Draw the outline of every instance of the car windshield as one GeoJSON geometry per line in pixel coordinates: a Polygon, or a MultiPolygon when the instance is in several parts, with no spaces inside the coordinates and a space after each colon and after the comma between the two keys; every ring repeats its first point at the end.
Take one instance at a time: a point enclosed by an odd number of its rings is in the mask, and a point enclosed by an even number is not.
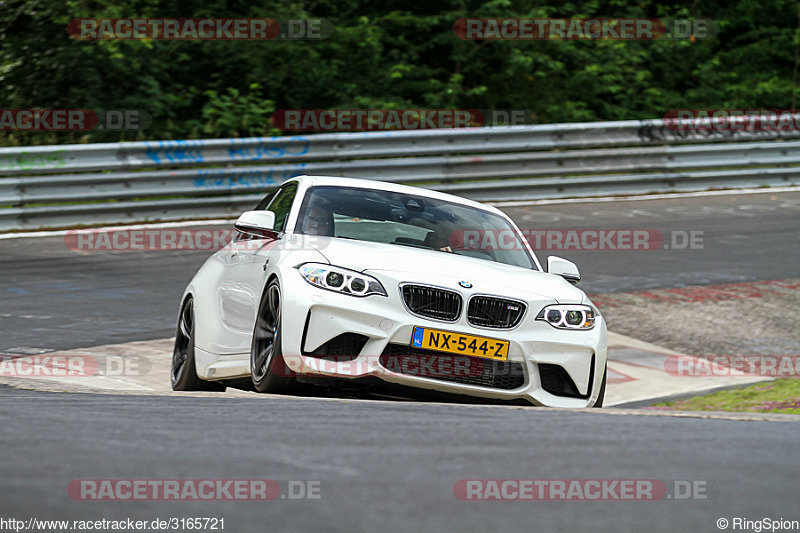
{"type": "Polygon", "coordinates": [[[504,218],[488,211],[473,207],[431,198],[381,190],[341,186],[316,186],[308,189],[303,201],[295,230],[299,234],[320,235],[419,248],[483,259],[535,270],[535,263],[517,233],[504,218]]]}

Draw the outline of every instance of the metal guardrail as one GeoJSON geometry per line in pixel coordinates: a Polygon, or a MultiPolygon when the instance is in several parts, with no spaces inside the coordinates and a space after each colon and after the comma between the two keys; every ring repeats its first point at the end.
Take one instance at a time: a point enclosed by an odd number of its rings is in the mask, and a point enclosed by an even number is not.
{"type": "Polygon", "coordinates": [[[256,202],[266,191],[292,176],[304,174],[336,175],[415,184],[484,201],[698,190],[720,188],[800,184],[800,139],[800,131],[684,130],[676,121],[649,120],[461,129],[327,134],[262,138],[116,143],[0,148],[0,231],[124,222],[230,217],[256,202]]]}

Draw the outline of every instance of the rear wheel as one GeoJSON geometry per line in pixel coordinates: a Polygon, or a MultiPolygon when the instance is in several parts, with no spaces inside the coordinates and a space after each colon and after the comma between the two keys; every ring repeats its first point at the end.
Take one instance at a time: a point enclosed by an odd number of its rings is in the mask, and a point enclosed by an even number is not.
{"type": "Polygon", "coordinates": [[[603,375],[601,388],[596,402],[593,407],[597,408],[601,408],[603,405],[605,392],[606,388],[607,372],[607,364],[603,375]]]}
{"type": "Polygon", "coordinates": [[[296,387],[296,377],[286,365],[283,357],[281,343],[281,296],[280,285],[277,280],[272,280],[269,284],[262,298],[256,320],[251,348],[251,378],[256,391],[264,393],[289,393],[296,387]]]}
{"type": "Polygon", "coordinates": [[[225,391],[226,387],[218,383],[202,380],[197,376],[194,353],[194,323],[193,300],[190,296],[184,303],[179,316],[171,367],[171,385],[174,391],[225,391]]]}

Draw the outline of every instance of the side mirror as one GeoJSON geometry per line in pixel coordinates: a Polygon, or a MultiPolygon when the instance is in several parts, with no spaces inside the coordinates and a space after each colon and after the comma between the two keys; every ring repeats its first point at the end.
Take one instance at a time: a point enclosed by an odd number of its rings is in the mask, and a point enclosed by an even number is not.
{"type": "Polygon", "coordinates": [[[562,276],[565,279],[572,284],[577,284],[581,278],[578,268],[574,263],[565,259],[555,256],[549,256],[547,259],[548,273],[562,276]]]}
{"type": "Polygon", "coordinates": [[[235,229],[243,233],[260,237],[266,237],[274,235],[275,213],[271,211],[260,210],[254,211],[247,211],[241,214],[235,224],[235,229]]]}

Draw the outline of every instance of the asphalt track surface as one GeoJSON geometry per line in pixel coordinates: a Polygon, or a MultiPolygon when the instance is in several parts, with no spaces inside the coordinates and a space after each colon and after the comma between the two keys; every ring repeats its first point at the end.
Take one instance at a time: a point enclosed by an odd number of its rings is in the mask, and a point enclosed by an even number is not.
{"type": "Polygon", "coordinates": [[[417,531],[421,532],[550,531],[716,531],[718,518],[797,519],[799,454],[796,446],[799,422],[767,422],[574,412],[503,407],[259,397],[255,399],[107,396],[26,391],[0,387],[3,459],[0,463],[0,517],[79,520],[196,517],[225,518],[225,531],[417,531]],[[232,502],[75,501],[66,495],[69,482],[82,479],[220,479],[269,479],[279,481],[284,495],[287,481],[319,481],[319,500],[232,502]],[[663,499],[653,501],[462,501],[454,495],[453,485],[463,479],[653,479],[665,482],[671,496],[675,480],[696,482],[704,488],[704,499],[663,499]]]}
{"type": "MultiPolygon", "coordinates": [[[[589,294],[800,277],[800,192],[775,193],[740,194],[629,201],[567,203],[504,208],[524,230],[619,229],[656,230],[662,235],[664,244],[671,245],[673,232],[702,232],[702,248],[692,249],[659,248],[645,251],[544,251],[537,254],[543,264],[548,255],[559,255],[576,262],[585,277],[579,286],[589,294]]],[[[0,239],[0,274],[2,295],[0,352],[19,352],[18,348],[64,349],[173,336],[180,295],[191,277],[210,254],[206,251],[94,252],[83,254],[68,249],[62,236],[37,238],[0,239]]]]}
{"type": "MultiPolygon", "coordinates": [[[[798,422],[668,416],[657,413],[624,415],[600,410],[573,412],[529,408],[328,398],[137,396],[55,393],[0,387],[0,453],[0,518],[119,519],[124,518],[225,517],[227,531],[279,530],[284,531],[557,531],[718,531],[717,519],[798,519],[800,455],[797,446],[798,422]],[[70,499],[66,487],[74,479],[260,479],[321,481],[321,500],[254,502],[87,502],[70,499]],[[701,483],[707,489],[705,499],[642,501],[462,502],[452,490],[459,479],[517,479],[656,479],[672,487],[675,480],[701,483]]],[[[662,233],[703,231],[703,248],[686,250],[547,252],[576,261],[584,273],[583,290],[596,293],[792,278],[800,274],[800,192],[545,205],[505,208],[524,229],[654,229],[662,233]]],[[[128,252],[79,254],[66,248],[63,237],[0,240],[0,268],[3,295],[0,313],[0,351],[69,348],[172,336],[179,294],[209,252],[128,252]]]]}

